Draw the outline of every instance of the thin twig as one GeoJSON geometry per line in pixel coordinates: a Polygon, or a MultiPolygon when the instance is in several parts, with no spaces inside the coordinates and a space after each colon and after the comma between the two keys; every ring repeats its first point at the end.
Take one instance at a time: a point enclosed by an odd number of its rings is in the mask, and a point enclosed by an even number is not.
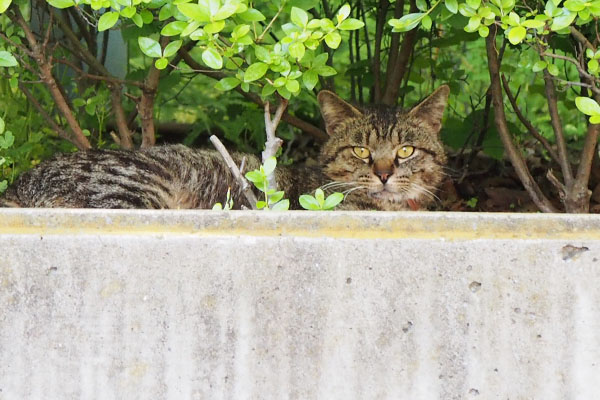
{"type": "Polygon", "coordinates": [[[510,103],[518,118],[521,122],[527,129],[530,133],[533,136],[539,141],[548,152],[552,159],[558,164],[560,164],[559,160],[558,155],[554,150],[551,145],[537,130],[531,123],[523,114],[517,104],[516,99],[513,95],[505,76],[502,74],[501,76],[504,88],[510,103]]]}
{"type": "Polygon", "coordinates": [[[257,209],[256,207],[257,199],[250,185],[244,177],[227,150],[220,140],[215,135],[211,135],[210,140],[216,149],[221,155],[235,178],[240,186],[242,192],[248,201],[253,210],[257,209]]]}
{"type": "Polygon", "coordinates": [[[55,132],[62,138],[71,142],[73,142],[73,140],[67,131],[66,131],[56,123],[52,117],[48,114],[34,96],[22,82],[19,82],[18,85],[22,93],[26,96],[29,101],[40,114],[46,121],[55,132]]]}

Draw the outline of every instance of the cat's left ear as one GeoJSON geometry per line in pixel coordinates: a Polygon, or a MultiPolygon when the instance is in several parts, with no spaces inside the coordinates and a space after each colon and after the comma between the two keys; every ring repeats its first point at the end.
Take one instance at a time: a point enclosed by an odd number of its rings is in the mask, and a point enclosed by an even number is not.
{"type": "Polygon", "coordinates": [[[416,117],[428,124],[436,134],[440,132],[442,118],[445,107],[446,107],[450,90],[449,86],[443,85],[437,89],[428,97],[412,109],[409,113],[409,115],[416,117]]]}

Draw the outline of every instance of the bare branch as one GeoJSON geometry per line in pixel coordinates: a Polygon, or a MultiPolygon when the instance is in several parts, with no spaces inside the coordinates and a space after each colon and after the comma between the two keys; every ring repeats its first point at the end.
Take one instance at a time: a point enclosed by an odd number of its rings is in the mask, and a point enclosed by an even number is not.
{"type": "MultiPolygon", "coordinates": [[[[276,129],[288,104],[287,100],[282,98],[272,119],[271,117],[269,101],[264,104],[265,126],[267,139],[265,143],[265,149],[262,153],[262,160],[263,164],[271,157],[275,157],[284,142],[276,136],[276,129]]],[[[269,189],[276,189],[277,187],[274,173],[269,176],[269,189]]]]}
{"type": "Polygon", "coordinates": [[[497,28],[493,24],[489,35],[486,39],[486,47],[492,94],[492,98],[494,107],[494,118],[497,129],[507,154],[515,170],[526,190],[538,208],[545,212],[556,212],[558,211],[545,196],[531,175],[521,154],[513,143],[511,135],[507,125],[502,96],[502,88],[500,80],[498,57],[495,40],[497,28]]]}
{"type": "Polygon", "coordinates": [[[568,27],[572,36],[586,47],[595,52],[596,48],[590,43],[584,35],[573,26],[568,27]]]}
{"type": "Polygon", "coordinates": [[[503,73],[501,76],[504,88],[510,103],[518,118],[527,129],[530,133],[533,136],[539,141],[548,152],[552,159],[558,164],[560,164],[559,160],[558,155],[554,150],[551,145],[537,130],[531,123],[522,113],[520,109],[517,104],[516,99],[513,95],[511,91],[510,87],[503,73]]]}
{"type": "Polygon", "coordinates": [[[555,136],[559,159],[559,163],[566,186],[571,186],[573,179],[573,175],[571,166],[568,160],[568,153],[561,120],[558,109],[558,102],[552,76],[546,67],[543,72],[545,84],[545,91],[549,110],[551,119],[551,124],[553,128],[555,136]]]}
{"type": "Polygon", "coordinates": [[[48,114],[37,100],[36,98],[21,81],[18,85],[22,93],[26,96],[28,100],[46,121],[55,132],[62,138],[71,142],[75,142],[74,141],[70,134],[57,124],[52,117],[48,114]]]}
{"type": "Polygon", "coordinates": [[[248,201],[253,210],[257,209],[256,207],[257,199],[250,185],[247,181],[243,176],[240,169],[237,166],[229,153],[222,143],[215,135],[211,135],[210,140],[213,144],[216,149],[221,155],[231,171],[233,175],[238,182],[244,195],[248,201]]]}
{"type": "Polygon", "coordinates": [[[83,133],[83,132],[52,74],[52,67],[45,55],[33,32],[23,17],[18,7],[14,7],[11,13],[6,13],[12,22],[18,25],[23,29],[27,41],[39,68],[39,75],[49,90],[55,102],[57,107],[66,120],[73,134],[72,143],[80,149],[87,149],[91,147],[90,143],[83,133]]]}

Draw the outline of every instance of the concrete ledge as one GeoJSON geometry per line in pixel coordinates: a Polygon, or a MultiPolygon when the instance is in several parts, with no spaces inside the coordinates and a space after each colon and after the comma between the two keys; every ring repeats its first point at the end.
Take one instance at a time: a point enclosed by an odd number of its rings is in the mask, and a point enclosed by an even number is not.
{"type": "Polygon", "coordinates": [[[0,213],[0,399],[376,399],[593,399],[600,391],[600,216],[521,214],[380,213],[153,211],[2,209],[0,213]]]}

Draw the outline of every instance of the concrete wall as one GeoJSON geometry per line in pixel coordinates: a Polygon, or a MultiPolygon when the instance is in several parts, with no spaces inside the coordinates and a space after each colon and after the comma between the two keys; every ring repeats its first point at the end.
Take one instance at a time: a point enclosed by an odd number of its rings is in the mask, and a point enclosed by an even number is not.
{"type": "Polygon", "coordinates": [[[592,216],[423,213],[357,213],[165,211],[0,210],[0,399],[503,399],[595,399],[600,394],[600,217],[592,216]]]}

